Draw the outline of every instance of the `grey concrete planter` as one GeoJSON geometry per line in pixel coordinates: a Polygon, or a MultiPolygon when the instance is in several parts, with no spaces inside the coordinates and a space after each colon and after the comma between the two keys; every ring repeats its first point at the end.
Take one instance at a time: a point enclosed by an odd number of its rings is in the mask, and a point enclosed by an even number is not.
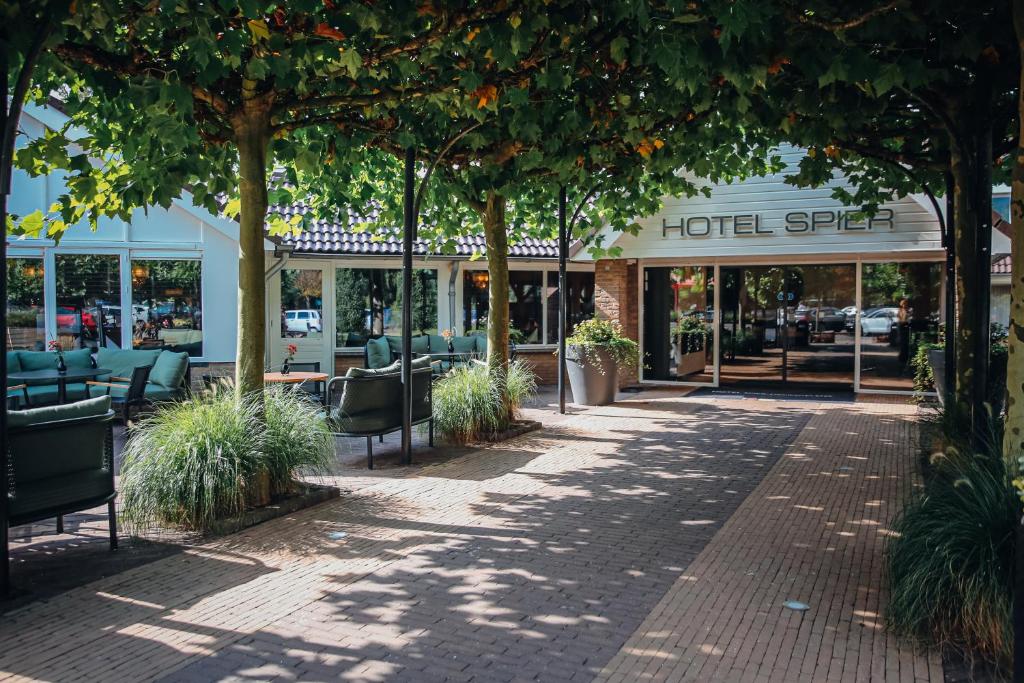
{"type": "Polygon", "coordinates": [[[588,354],[582,354],[580,347],[567,346],[566,357],[567,372],[573,396],[573,402],[580,405],[604,405],[614,402],[618,384],[618,367],[608,351],[600,348],[588,354]],[[598,363],[592,362],[595,357],[598,363]]]}

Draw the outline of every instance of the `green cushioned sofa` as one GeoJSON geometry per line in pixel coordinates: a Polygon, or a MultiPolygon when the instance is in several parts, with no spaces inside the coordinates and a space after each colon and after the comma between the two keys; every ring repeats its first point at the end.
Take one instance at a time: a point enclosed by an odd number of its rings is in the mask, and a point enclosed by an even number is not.
{"type": "MultiPolygon", "coordinates": [[[[153,402],[180,399],[187,395],[190,387],[190,370],[188,353],[177,353],[165,350],[129,350],[101,348],[96,352],[96,366],[110,370],[110,374],[97,377],[98,382],[120,381],[112,378],[130,378],[135,367],[152,366],[145,392],[145,398],[153,402]]],[[[57,362],[55,353],[19,350],[7,352],[8,371],[12,373],[31,370],[56,368],[57,362]]],[[[18,396],[20,407],[24,408],[55,404],[59,398],[56,382],[30,381],[24,393],[18,396]],[[22,405],[27,397],[28,405],[22,405]]],[[[92,368],[92,352],[89,348],[64,352],[66,366],[70,368],[92,368]]],[[[69,402],[97,396],[96,388],[87,386],[85,382],[73,382],[67,384],[67,395],[69,402]]],[[[125,390],[111,389],[111,395],[116,397],[125,390]]]]}
{"type": "Polygon", "coordinates": [[[4,561],[8,562],[8,528],[54,517],[58,519],[58,533],[62,532],[62,515],[107,504],[109,521],[111,550],[117,548],[112,425],[113,413],[109,396],[62,405],[8,412],[8,451],[9,461],[5,484],[8,507],[8,519],[0,524],[4,561]]]}
{"type": "MultiPolygon", "coordinates": [[[[373,452],[372,437],[377,436],[382,440],[384,434],[402,430],[402,390],[400,361],[396,361],[388,366],[370,369],[350,368],[345,376],[332,378],[328,383],[327,392],[329,412],[328,416],[332,431],[338,436],[364,436],[367,441],[367,461],[369,469],[373,469],[373,452]]],[[[433,446],[432,383],[431,358],[419,357],[412,361],[413,383],[413,405],[412,424],[429,423],[429,444],[433,446]]]]}
{"type": "MultiPolygon", "coordinates": [[[[401,356],[402,341],[400,336],[383,336],[367,340],[364,349],[364,367],[370,369],[378,369],[388,366],[401,356]]],[[[453,360],[449,355],[437,355],[449,353],[448,345],[442,335],[419,335],[413,337],[411,343],[414,354],[424,356],[434,356],[434,360],[440,360],[434,366],[435,371],[446,371],[453,365],[458,366],[464,364],[464,360],[453,360]]],[[[456,336],[452,338],[452,350],[458,354],[466,354],[466,361],[470,358],[485,358],[487,353],[487,343],[486,336],[479,334],[465,336],[456,336]]],[[[510,343],[510,355],[515,358],[515,346],[510,343]]]]}

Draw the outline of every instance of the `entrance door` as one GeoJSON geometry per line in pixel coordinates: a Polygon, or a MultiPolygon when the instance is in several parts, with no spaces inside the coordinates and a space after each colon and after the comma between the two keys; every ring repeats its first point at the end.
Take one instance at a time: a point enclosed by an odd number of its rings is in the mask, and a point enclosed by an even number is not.
{"type": "Polygon", "coordinates": [[[289,352],[289,346],[293,346],[295,351],[293,358],[294,363],[319,363],[322,371],[331,374],[334,368],[329,367],[333,348],[330,288],[325,281],[325,268],[314,265],[304,265],[285,268],[280,271],[279,299],[271,304],[277,303],[278,318],[273,356],[269,360],[268,365],[271,370],[279,370],[289,352]]]}
{"type": "Polygon", "coordinates": [[[855,301],[855,265],[834,266],[763,266],[722,268],[723,288],[721,298],[721,380],[723,384],[748,382],[807,383],[852,387],[854,364],[853,306],[855,301]],[[843,309],[849,307],[849,325],[843,309]]]}

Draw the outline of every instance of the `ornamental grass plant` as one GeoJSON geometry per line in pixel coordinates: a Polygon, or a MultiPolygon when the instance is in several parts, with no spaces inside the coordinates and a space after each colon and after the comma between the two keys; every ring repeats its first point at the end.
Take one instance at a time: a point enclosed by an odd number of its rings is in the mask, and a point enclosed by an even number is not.
{"type": "Polygon", "coordinates": [[[523,361],[517,360],[510,363],[504,381],[496,381],[491,377],[487,365],[482,363],[471,363],[451,371],[436,383],[433,390],[433,409],[435,428],[448,440],[459,445],[490,438],[508,427],[509,417],[515,418],[524,401],[536,394],[536,377],[523,361]]]}
{"type": "Polygon", "coordinates": [[[964,649],[1004,667],[1008,664],[1012,645],[1011,605],[1012,601],[1014,530],[1021,515],[1021,505],[1001,458],[986,454],[966,454],[953,449],[935,459],[933,472],[923,491],[914,497],[904,508],[894,527],[898,535],[890,544],[888,563],[890,591],[886,620],[891,631],[928,643],[964,649]]]}
{"type": "Polygon", "coordinates": [[[211,391],[177,403],[165,403],[130,429],[123,453],[120,486],[123,520],[129,529],[141,530],[157,523],[205,531],[217,520],[238,515],[255,499],[262,484],[269,478],[272,493],[288,492],[297,473],[318,474],[325,472],[334,454],[334,443],[323,417],[315,405],[290,388],[272,388],[265,393],[265,401],[237,400],[233,391],[211,391]]]}

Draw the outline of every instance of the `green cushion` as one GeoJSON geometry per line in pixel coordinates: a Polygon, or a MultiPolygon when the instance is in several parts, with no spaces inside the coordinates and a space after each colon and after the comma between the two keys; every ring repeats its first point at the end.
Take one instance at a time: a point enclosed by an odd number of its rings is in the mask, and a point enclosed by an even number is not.
{"type": "MultiPolygon", "coordinates": [[[[147,382],[144,392],[144,397],[149,400],[156,402],[173,400],[179,398],[182,392],[178,389],[164,387],[147,382]]],[[[103,395],[108,395],[113,399],[123,399],[126,397],[128,388],[127,384],[123,384],[123,386],[111,387],[109,393],[107,394],[107,387],[103,387],[93,386],[89,387],[91,396],[95,397],[103,395]]]]}
{"type": "Polygon", "coordinates": [[[411,344],[411,349],[414,354],[425,354],[429,352],[429,337],[425,335],[412,337],[411,344]]]}
{"type": "Polygon", "coordinates": [[[56,384],[49,384],[45,385],[31,385],[27,387],[27,391],[31,405],[33,406],[56,403],[58,398],[58,389],[56,384]]]}
{"type": "Polygon", "coordinates": [[[477,351],[477,337],[469,336],[457,336],[452,339],[453,348],[455,353],[473,353],[477,351]]]}
{"type": "MultiPolygon", "coordinates": [[[[9,411],[8,416],[8,425],[13,428],[47,422],[93,416],[105,415],[110,409],[110,398],[105,396],[61,405],[36,408],[20,411],[9,411]]],[[[31,395],[31,389],[47,389],[51,387],[34,387],[29,390],[31,395]]],[[[56,394],[56,387],[51,388],[56,394]]]]}
{"type": "Polygon", "coordinates": [[[390,410],[400,413],[401,401],[401,380],[396,364],[376,371],[358,368],[350,368],[347,377],[374,377],[376,381],[345,382],[339,405],[340,415],[354,415],[377,410],[390,410]]]}
{"type": "Polygon", "coordinates": [[[376,409],[355,414],[349,414],[337,411],[332,412],[331,418],[332,430],[338,433],[361,434],[378,434],[383,432],[401,429],[401,410],[387,409],[376,409]]]}
{"type": "Polygon", "coordinates": [[[189,357],[187,352],[177,353],[164,350],[159,355],[151,370],[148,378],[149,382],[165,389],[176,390],[183,382],[189,362],[189,357]]]}
{"type": "Polygon", "coordinates": [[[433,353],[442,352],[446,352],[448,347],[446,341],[442,335],[427,335],[428,339],[429,351],[433,353]]]}
{"type": "Polygon", "coordinates": [[[92,354],[91,349],[86,348],[69,351],[64,353],[66,367],[70,369],[83,369],[92,367],[92,354]]]}
{"type": "Polygon", "coordinates": [[[92,501],[100,502],[113,496],[114,491],[109,470],[97,468],[82,469],[66,474],[57,474],[18,484],[14,494],[9,500],[9,514],[14,522],[21,516],[30,516],[37,512],[70,505],[80,502],[86,503],[92,501]]]}
{"type": "Polygon", "coordinates": [[[7,366],[8,372],[20,372],[22,368],[20,361],[20,356],[18,351],[8,351],[6,355],[7,357],[7,366]]]}
{"type": "Polygon", "coordinates": [[[487,340],[486,336],[482,335],[473,335],[476,343],[476,352],[481,354],[486,355],[487,351],[487,340]]]}
{"type": "Polygon", "coordinates": [[[56,354],[50,352],[18,351],[22,371],[29,371],[45,369],[54,369],[57,367],[56,354]]]}
{"type": "Polygon", "coordinates": [[[351,377],[366,377],[397,372],[399,372],[401,367],[401,361],[397,360],[387,365],[374,368],[364,368],[352,367],[347,370],[346,376],[351,377]]]}
{"type": "Polygon", "coordinates": [[[402,340],[401,336],[387,335],[383,338],[386,339],[392,351],[396,353],[401,353],[402,349],[402,340]]]}
{"type": "Polygon", "coordinates": [[[391,361],[391,350],[387,338],[380,338],[378,339],[371,339],[366,342],[366,359],[367,367],[371,369],[381,368],[388,365],[391,361]]]}
{"type": "Polygon", "coordinates": [[[102,347],[97,352],[97,366],[111,371],[109,375],[129,378],[136,367],[153,366],[162,352],[161,350],[125,350],[102,347]]]}

